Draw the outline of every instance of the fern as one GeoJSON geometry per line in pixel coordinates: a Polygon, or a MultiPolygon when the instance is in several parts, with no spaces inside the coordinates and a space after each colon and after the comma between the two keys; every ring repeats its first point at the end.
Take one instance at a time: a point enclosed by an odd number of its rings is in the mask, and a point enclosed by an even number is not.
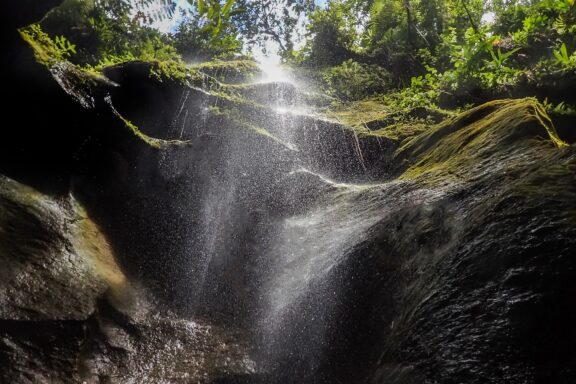
{"type": "Polygon", "coordinates": [[[557,63],[563,66],[572,66],[574,63],[574,58],[568,54],[567,46],[564,42],[559,49],[553,51],[557,63]]]}
{"type": "Polygon", "coordinates": [[[55,39],[55,43],[59,52],[63,58],[69,58],[73,55],[71,54],[76,54],[76,45],[67,40],[68,39],[64,36],[56,36],[55,39]]]}

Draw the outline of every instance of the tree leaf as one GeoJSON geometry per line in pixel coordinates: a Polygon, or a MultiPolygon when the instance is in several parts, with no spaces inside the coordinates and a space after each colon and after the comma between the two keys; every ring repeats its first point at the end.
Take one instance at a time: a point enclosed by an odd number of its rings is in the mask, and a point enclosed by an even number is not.
{"type": "Polygon", "coordinates": [[[558,62],[562,63],[564,62],[563,58],[559,52],[559,51],[554,50],[553,53],[558,62]]]}
{"type": "Polygon", "coordinates": [[[227,14],[230,10],[236,1],[237,0],[227,0],[223,8],[222,9],[222,14],[227,14]]]}
{"type": "Polygon", "coordinates": [[[206,5],[204,0],[197,0],[197,10],[200,15],[204,15],[206,12],[206,5]]]}
{"type": "Polygon", "coordinates": [[[565,43],[563,43],[561,47],[561,52],[562,56],[566,59],[569,59],[569,56],[567,51],[567,47],[565,43]]]}

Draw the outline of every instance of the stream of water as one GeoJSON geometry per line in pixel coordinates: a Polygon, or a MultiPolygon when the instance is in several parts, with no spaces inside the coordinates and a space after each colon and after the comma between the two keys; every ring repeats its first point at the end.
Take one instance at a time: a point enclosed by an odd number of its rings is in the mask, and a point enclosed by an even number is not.
{"type": "MultiPolygon", "coordinates": [[[[329,351],[341,325],[338,313],[347,294],[343,286],[354,276],[347,268],[350,256],[369,236],[371,228],[388,215],[406,205],[434,197],[430,191],[407,192],[403,182],[378,184],[350,183],[345,177],[333,178],[334,170],[323,171],[323,164],[329,163],[334,150],[329,141],[343,139],[326,134],[320,138],[317,119],[311,118],[315,111],[300,96],[300,85],[286,72],[269,62],[262,69],[263,75],[255,81],[256,98],[269,108],[269,113],[258,121],[283,144],[272,148],[260,141],[249,141],[244,134],[224,134],[218,151],[198,154],[194,160],[201,171],[188,188],[189,201],[182,214],[191,223],[185,246],[190,265],[183,265],[189,272],[190,307],[194,313],[209,316],[219,313],[229,320],[243,324],[252,334],[256,350],[257,370],[267,375],[266,382],[291,383],[322,383],[330,381],[320,373],[330,361],[329,351]],[[312,156],[305,154],[299,146],[309,143],[302,139],[302,132],[313,135],[318,144],[312,156]]],[[[178,134],[191,135],[183,119],[190,115],[184,106],[190,97],[185,94],[174,125],[178,134]]],[[[205,115],[194,121],[192,137],[212,136],[210,122],[205,115]]],[[[349,162],[362,163],[362,154],[359,147],[348,151],[354,156],[349,162]]],[[[192,167],[190,158],[183,156],[176,168],[192,167]]],[[[173,173],[173,167],[165,172],[173,173]]]]}

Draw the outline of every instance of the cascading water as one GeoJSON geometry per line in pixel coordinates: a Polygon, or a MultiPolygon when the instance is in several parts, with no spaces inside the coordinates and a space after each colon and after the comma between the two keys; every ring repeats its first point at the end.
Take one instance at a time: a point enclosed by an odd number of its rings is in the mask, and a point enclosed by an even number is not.
{"type": "Polygon", "coordinates": [[[185,186],[179,198],[179,211],[185,227],[183,252],[186,256],[182,266],[186,271],[189,310],[195,315],[243,325],[252,332],[259,369],[266,377],[266,381],[283,383],[330,382],[331,350],[344,344],[334,340],[340,328],[338,311],[347,294],[348,257],[365,238],[370,229],[390,212],[392,206],[400,209],[399,201],[414,203],[419,199],[409,194],[403,197],[401,183],[373,185],[346,183],[347,175],[365,171],[361,151],[354,136],[340,128],[330,128],[329,134],[321,132],[319,125],[326,123],[314,116],[303,93],[289,75],[268,62],[262,69],[263,76],[251,84],[251,96],[267,107],[265,115],[261,111],[253,119],[275,137],[273,141],[250,141],[236,130],[218,136],[215,122],[204,112],[199,119],[190,119],[188,109],[204,111],[217,106],[219,98],[204,100],[199,107],[187,93],[181,96],[182,105],[173,124],[175,132],[193,141],[206,140],[206,146],[201,146],[191,159],[189,153],[175,153],[164,165],[166,174],[180,173],[185,186]],[[339,161],[341,167],[331,167],[339,161]]]}
{"type": "MultiPolygon", "coordinates": [[[[331,382],[325,371],[330,363],[335,334],[341,326],[336,313],[343,295],[349,253],[362,241],[364,235],[385,213],[384,191],[389,187],[380,185],[352,184],[364,170],[353,133],[317,116],[308,95],[293,78],[278,67],[262,66],[262,75],[248,84],[221,83],[217,74],[203,75],[200,82],[179,89],[169,101],[158,100],[173,113],[168,115],[169,130],[159,122],[157,114],[151,111],[147,123],[162,130],[164,136],[188,141],[191,146],[143,153],[132,177],[131,211],[142,214],[141,218],[119,216],[115,222],[127,222],[146,238],[142,245],[131,240],[132,248],[125,251],[138,261],[144,253],[149,264],[142,267],[171,304],[187,317],[247,330],[254,346],[257,371],[266,377],[265,382],[331,382]],[[244,92],[243,98],[225,99],[226,92],[244,92]]],[[[112,95],[111,102],[117,103],[120,97],[112,95]]]]}

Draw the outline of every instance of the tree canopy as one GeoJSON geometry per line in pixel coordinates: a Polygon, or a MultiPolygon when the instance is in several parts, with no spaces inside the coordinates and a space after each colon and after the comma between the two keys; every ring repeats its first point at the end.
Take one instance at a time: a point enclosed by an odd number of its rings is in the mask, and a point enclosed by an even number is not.
{"type": "Polygon", "coordinates": [[[401,90],[411,91],[410,103],[437,104],[447,98],[457,99],[464,95],[461,102],[473,101],[473,95],[502,94],[521,87],[539,87],[572,77],[576,68],[576,6],[573,0],[331,0],[318,5],[312,0],[66,0],[63,4],[48,14],[41,22],[42,28],[70,53],[71,60],[83,65],[95,66],[136,59],[201,61],[249,54],[252,46],[269,47],[274,44],[287,63],[309,69],[326,91],[344,99],[351,100],[401,90]],[[159,21],[177,17],[179,21],[168,33],[161,33],[154,25],[159,21]],[[302,36],[304,44],[295,44],[302,36]],[[188,7],[177,6],[188,2],[188,7]]]}

